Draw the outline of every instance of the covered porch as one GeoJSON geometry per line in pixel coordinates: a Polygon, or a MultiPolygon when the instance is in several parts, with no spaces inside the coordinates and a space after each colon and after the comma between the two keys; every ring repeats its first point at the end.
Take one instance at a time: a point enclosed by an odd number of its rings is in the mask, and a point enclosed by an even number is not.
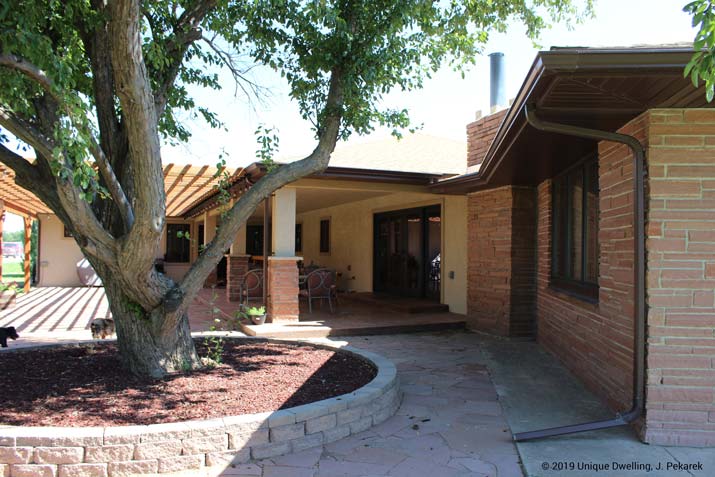
{"type": "MultiPolygon", "coordinates": [[[[234,312],[241,305],[267,308],[269,324],[245,328],[246,333],[266,336],[310,329],[319,336],[335,335],[341,329],[354,331],[359,320],[368,328],[398,326],[400,322],[435,324],[462,322],[466,309],[466,197],[432,194],[426,187],[440,175],[425,173],[402,173],[387,171],[360,171],[329,168],[325,173],[298,181],[278,190],[253,215],[239,232],[223,261],[205,284],[224,296],[225,306],[234,312]],[[419,317],[396,305],[410,300],[424,310],[419,317]],[[317,269],[330,277],[321,291],[311,278],[317,269]]],[[[185,212],[184,219],[200,245],[211,240],[221,223],[221,205],[210,195],[185,212]]],[[[244,183],[236,182],[229,191],[233,200],[237,200],[246,188],[244,183]]]]}

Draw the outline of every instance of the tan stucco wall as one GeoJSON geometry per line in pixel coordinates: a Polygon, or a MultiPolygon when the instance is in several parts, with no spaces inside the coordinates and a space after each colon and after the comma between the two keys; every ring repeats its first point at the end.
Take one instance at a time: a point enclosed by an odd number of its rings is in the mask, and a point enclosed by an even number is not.
{"type": "Polygon", "coordinates": [[[451,312],[466,314],[466,242],[467,214],[466,197],[456,196],[442,196],[426,193],[401,192],[298,214],[296,221],[303,224],[303,251],[296,254],[304,257],[305,264],[313,263],[332,268],[343,275],[338,284],[343,288],[359,292],[372,292],[373,268],[373,214],[381,212],[437,204],[441,204],[443,220],[442,231],[442,302],[449,305],[451,312]],[[331,254],[320,254],[319,249],[319,229],[320,219],[331,218],[331,254]],[[450,271],[454,271],[454,279],[449,279],[450,271]]]}
{"type": "Polygon", "coordinates": [[[39,263],[40,269],[39,286],[81,286],[76,270],[76,265],[84,256],[73,238],[64,237],[64,226],[55,215],[39,214],[40,228],[39,247],[40,259],[39,263]]]}

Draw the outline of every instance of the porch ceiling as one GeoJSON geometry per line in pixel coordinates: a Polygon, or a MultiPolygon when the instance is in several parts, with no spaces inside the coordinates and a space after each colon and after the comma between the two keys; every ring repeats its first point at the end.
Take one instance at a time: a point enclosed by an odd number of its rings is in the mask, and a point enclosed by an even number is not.
{"type": "MultiPolygon", "coordinates": [[[[299,214],[325,208],[363,200],[370,199],[390,194],[389,192],[381,191],[366,191],[335,189],[318,189],[298,188],[296,194],[296,213],[299,214]]],[[[263,207],[259,207],[251,218],[263,218],[263,207]]]]}

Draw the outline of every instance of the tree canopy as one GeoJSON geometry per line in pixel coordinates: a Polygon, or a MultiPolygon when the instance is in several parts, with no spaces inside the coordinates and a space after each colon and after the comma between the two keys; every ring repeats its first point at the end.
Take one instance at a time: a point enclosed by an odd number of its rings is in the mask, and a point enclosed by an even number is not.
{"type": "Polygon", "coordinates": [[[683,10],[693,15],[692,22],[693,26],[698,28],[694,41],[695,52],[692,59],[685,69],[685,76],[690,76],[694,84],[697,88],[702,80],[705,84],[706,96],[708,102],[712,101],[715,96],[715,3],[711,0],[696,0],[686,5],[683,10]]]}

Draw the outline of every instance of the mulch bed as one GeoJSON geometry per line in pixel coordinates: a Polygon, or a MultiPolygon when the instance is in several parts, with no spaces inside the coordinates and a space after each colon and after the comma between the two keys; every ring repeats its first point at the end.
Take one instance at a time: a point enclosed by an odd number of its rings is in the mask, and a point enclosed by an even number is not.
{"type": "MultiPolygon", "coordinates": [[[[374,378],[376,371],[373,365],[353,355],[308,346],[247,340],[226,339],[224,343],[223,363],[217,367],[188,374],[177,374],[158,380],[137,377],[123,369],[116,346],[110,343],[93,346],[78,346],[0,353],[3,382],[0,392],[0,424],[32,426],[92,426],[139,425],[211,418],[284,409],[344,394],[363,386],[374,378]]],[[[206,350],[201,341],[197,341],[198,354],[205,356],[206,350]]]]}

